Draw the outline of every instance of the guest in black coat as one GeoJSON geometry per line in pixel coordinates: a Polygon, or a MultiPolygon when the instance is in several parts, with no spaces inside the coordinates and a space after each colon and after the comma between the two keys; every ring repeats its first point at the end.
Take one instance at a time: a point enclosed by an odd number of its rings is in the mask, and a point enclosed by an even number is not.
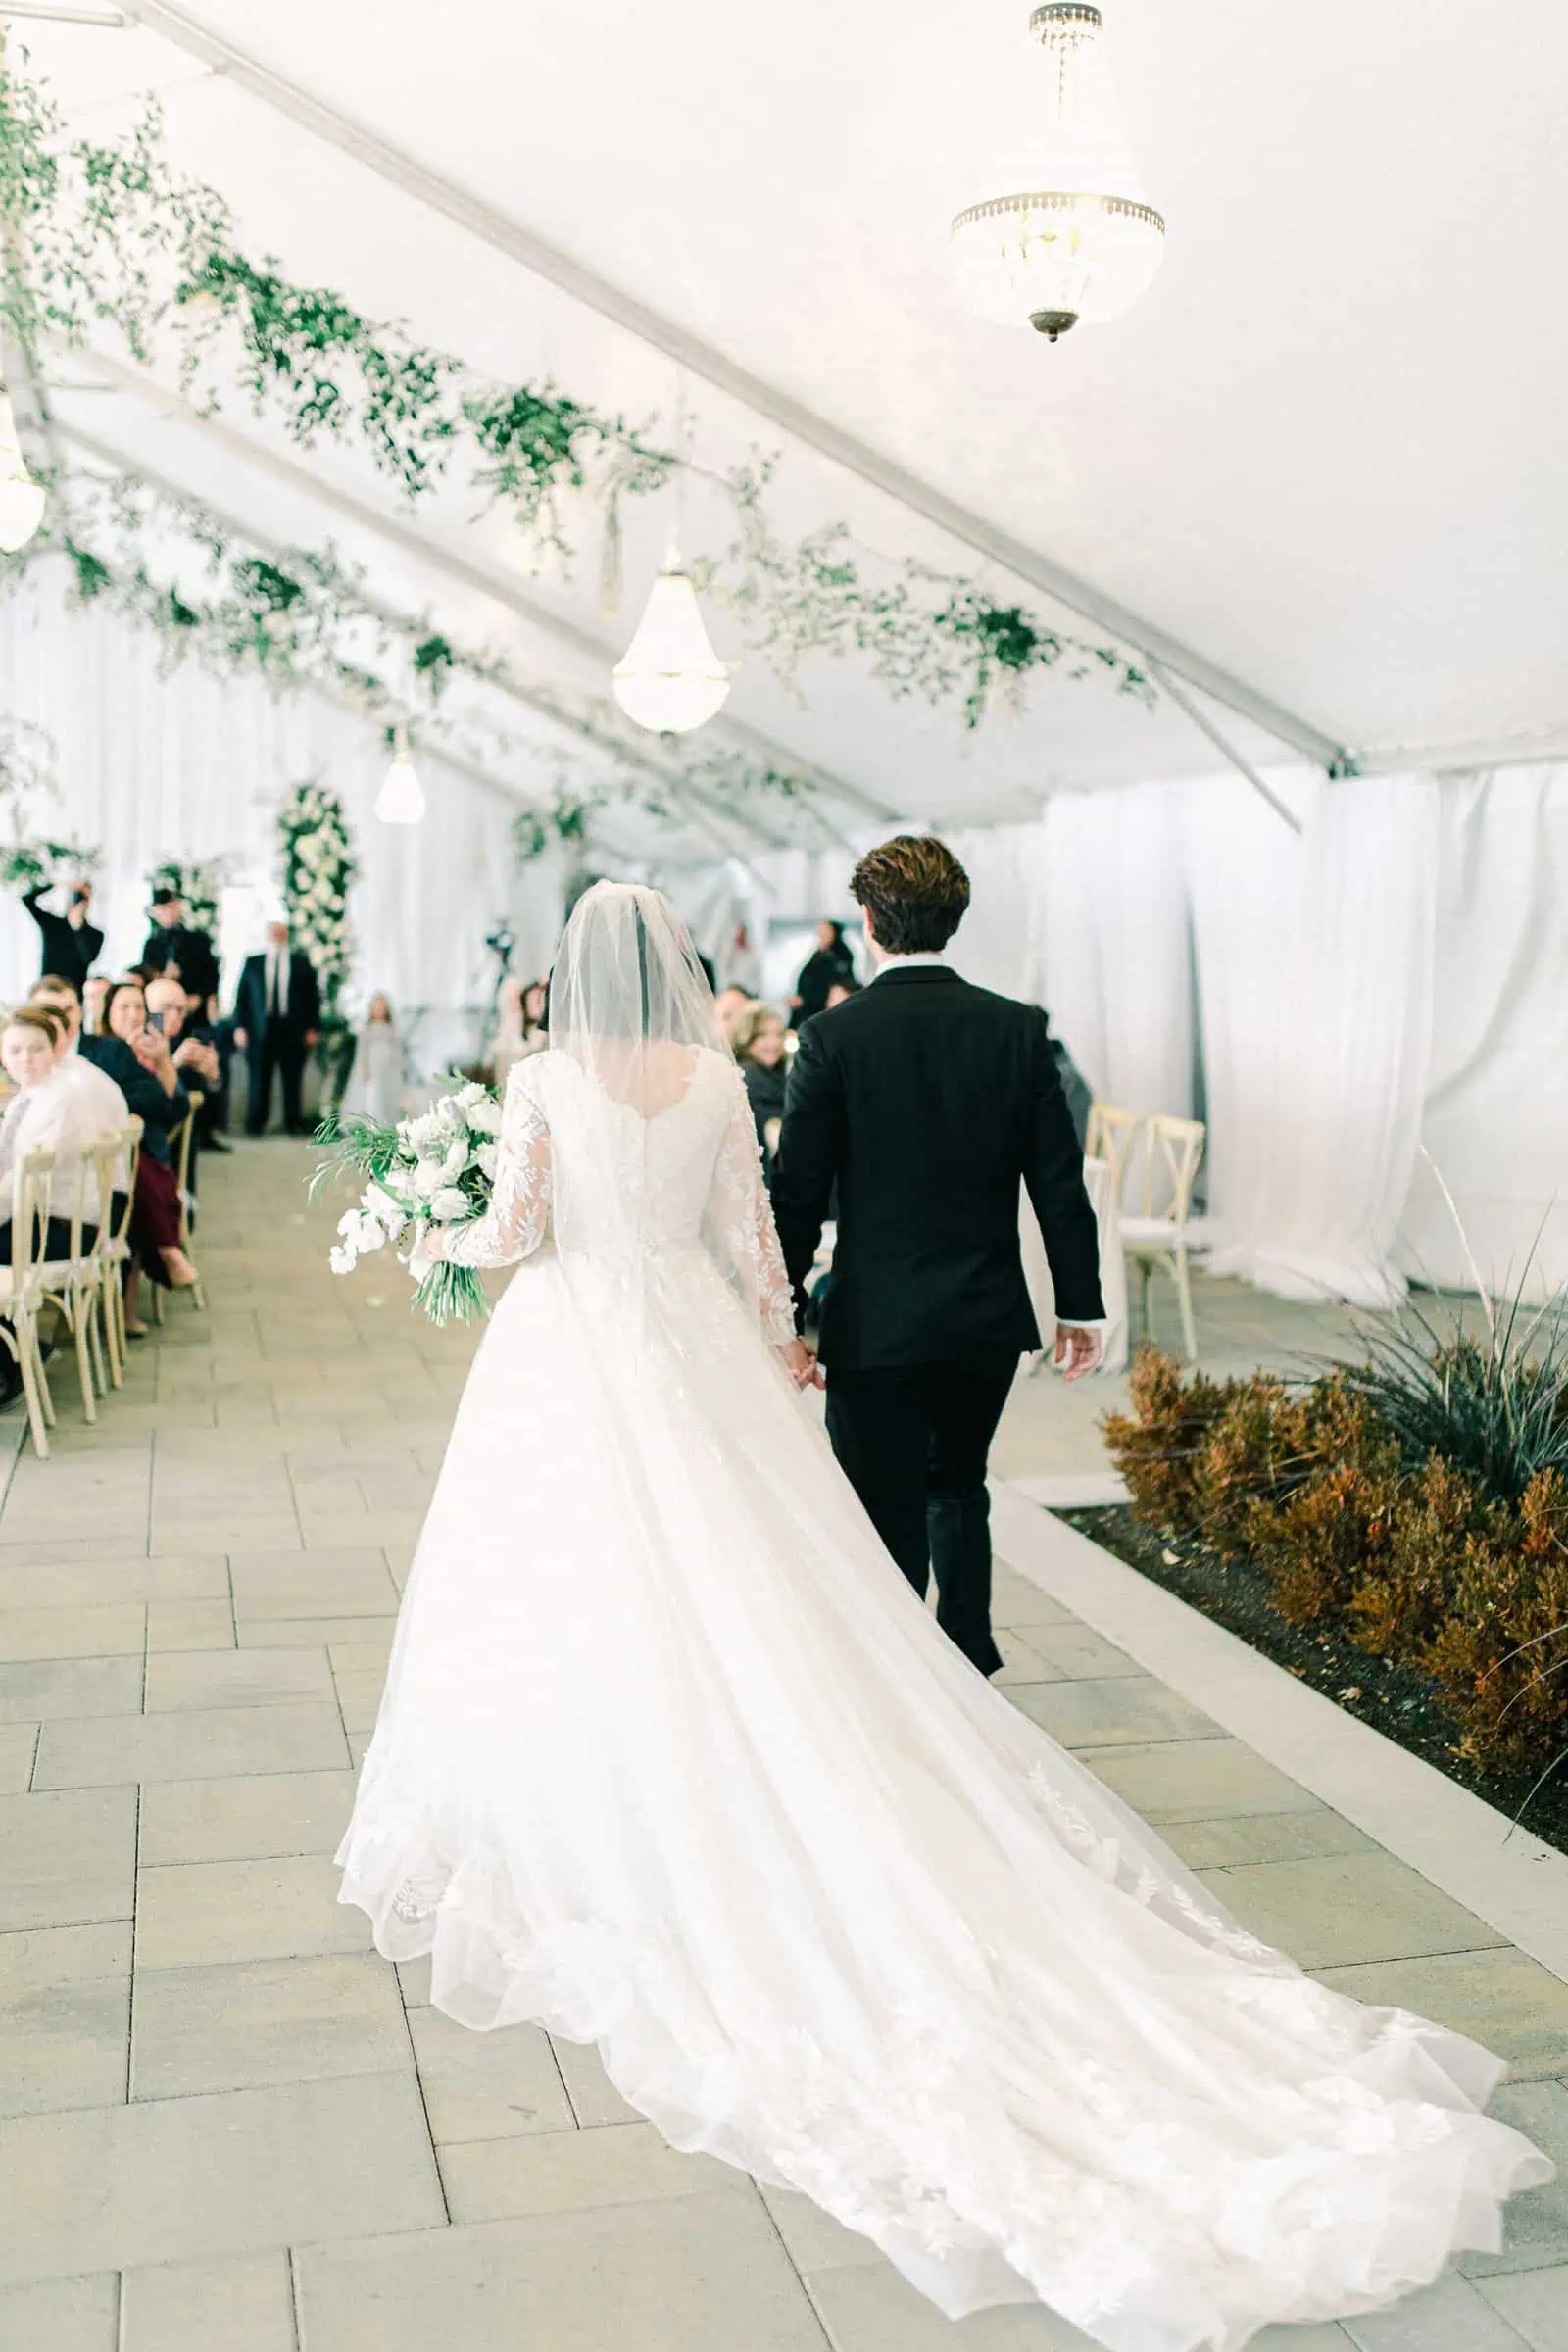
{"type": "Polygon", "coordinates": [[[843,937],[843,925],[825,917],[817,927],[817,946],[798,976],[795,996],[790,1002],[799,1028],[825,1008],[829,993],[836,983],[854,979],[854,958],[843,937]]]}
{"type": "Polygon", "coordinates": [[[246,1127],[252,1137],[263,1133],[270,1117],[273,1073],[281,1074],[284,1129],[291,1135],[303,1134],[302,1090],[306,1056],[318,1039],[320,1014],[319,992],[314,968],[305,953],[290,947],[287,923],[269,923],[267,949],[245,960],[237,990],[233,1023],[234,1044],[247,1054],[249,1092],[246,1127]]]}
{"type": "Polygon", "coordinates": [[[104,948],[104,933],[89,921],[93,886],[83,877],[70,885],[67,912],[63,915],[45,909],[40,903],[50,886],[45,884],[22,894],[22,901],[40,930],[42,955],[41,974],[68,979],[79,993],[88,971],[104,948]]]}
{"type": "Polygon", "coordinates": [[[838,1456],[895,1560],[922,1595],[933,1565],[939,1586],[939,1622],[983,1673],[1002,1664],[990,1628],[991,1555],[986,1472],[988,1449],[1022,1354],[1042,1344],[1026,1287],[1019,1243],[1020,1184],[1026,1186],[1042,1229],[1057,1300],[1056,1358],[1074,1378],[1100,1360],[1099,1245],[1076,1138],[1040,1010],[969,986],[941,957],[970,897],[965,871],[941,842],[901,837],[862,858],[852,882],[878,970],[871,984],[801,1031],[772,1186],[773,1208],[799,1309],[836,1185],[838,1235],[821,1331],[829,1433],[838,1456]]]}
{"type": "Polygon", "coordinates": [[[152,925],[140,956],[141,970],[150,978],[173,965],[191,1003],[191,1017],[213,1018],[219,984],[218,966],[211,936],[186,924],[183,903],[174,889],[165,886],[154,891],[152,898],[152,925]]]}

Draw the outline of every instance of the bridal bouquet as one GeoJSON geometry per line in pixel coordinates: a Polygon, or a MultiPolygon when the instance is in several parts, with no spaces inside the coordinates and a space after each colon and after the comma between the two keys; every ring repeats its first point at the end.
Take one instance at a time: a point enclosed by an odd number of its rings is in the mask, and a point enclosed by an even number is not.
{"type": "MultiPolygon", "coordinates": [[[[361,1115],[329,1116],[318,1131],[317,1140],[333,1148],[310,1180],[312,1199],[325,1182],[348,1172],[369,1177],[357,1208],[348,1210],[339,1221],[329,1262],[335,1275],[351,1274],[360,1259],[390,1246],[406,1265],[416,1246],[432,1227],[459,1228],[486,1211],[495,1176],[503,1107],[491,1089],[469,1081],[415,1118],[388,1125],[361,1115]]],[[[478,1274],[471,1268],[437,1261],[419,1280],[412,1302],[439,1326],[454,1318],[469,1323],[488,1311],[478,1274]]]]}

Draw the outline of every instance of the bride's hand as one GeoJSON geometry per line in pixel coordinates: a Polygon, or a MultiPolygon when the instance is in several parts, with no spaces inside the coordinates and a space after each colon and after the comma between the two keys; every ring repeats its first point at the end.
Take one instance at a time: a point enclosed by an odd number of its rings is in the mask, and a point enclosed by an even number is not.
{"type": "Polygon", "coordinates": [[[418,1235],[413,1246],[407,1262],[411,1278],[416,1283],[429,1273],[434,1265],[442,1261],[444,1253],[440,1247],[440,1230],[427,1225],[418,1235]]]}
{"type": "Polygon", "coordinates": [[[824,1387],[823,1378],[815,1356],[798,1337],[789,1344],[778,1348],[777,1352],[784,1367],[799,1390],[824,1387]]]}

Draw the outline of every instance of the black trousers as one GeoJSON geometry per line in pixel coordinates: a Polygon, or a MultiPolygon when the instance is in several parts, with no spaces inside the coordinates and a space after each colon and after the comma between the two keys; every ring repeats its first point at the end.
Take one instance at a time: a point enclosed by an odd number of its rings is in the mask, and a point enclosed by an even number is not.
{"type": "Polygon", "coordinates": [[[922,1598],[933,1569],[938,1589],[938,1624],[980,1671],[991,1675],[1004,1663],[990,1630],[992,1557],[986,1474],[988,1451],[1020,1360],[1016,1348],[932,1364],[870,1370],[831,1370],[827,1374],[827,1426],[835,1453],[893,1558],[922,1598]]]}
{"type": "Polygon", "coordinates": [[[281,1022],[270,1017],[261,1038],[252,1033],[247,1054],[249,1086],[246,1126],[248,1135],[257,1136],[265,1132],[270,1118],[274,1071],[281,1076],[283,1122],[287,1133],[298,1134],[302,1128],[302,1086],[306,1051],[302,1041],[281,1022]]]}

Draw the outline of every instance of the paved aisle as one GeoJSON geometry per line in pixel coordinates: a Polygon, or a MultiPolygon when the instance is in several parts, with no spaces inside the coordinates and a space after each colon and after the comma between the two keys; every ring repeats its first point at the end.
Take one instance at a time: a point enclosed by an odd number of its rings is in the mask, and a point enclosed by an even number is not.
{"type": "MultiPolygon", "coordinates": [[[[304,1209],[305,1150],[274,1142],[209,1168],[200,1252],[213,1304],[204,1318],[179,1301],[94,1433],[83,1430],[62,1379],[58,1458],[16,1462],[0,1518],[0,2340],[8,2352],[1059,2352],[1082,2339],[1037,2312],[998,2311],[956,2330],[907,2291],[880,2260],[800,2198],[768,2196],[711,2161],[674,2156],[616,2101],[592,2055],[524,2028],[472,2037],[429,2010],[419,1968],[394,1972],[369,1952],[360,1916],[337,1907],[330,1860],[374,1708],[397,1598],[469,1348],[410,1318],[401,1274],[335,1283],[324,1270],[325,1214],[304,1209]]],[[[1567,2159],[1568,1989],[1022,1580],[1006,1573],[999,1606],[1014,1700],[1094,1761],[1199,1864],[1224,1873],[1232,1906],[1359,1991],[1407,1997],[1494,2038],[1520,2061],[1504,2109],[1567,2159]]],[[[1394,2318],[1357,2324],[1354,2342],[1396,2352],[1566,2352],[1568,2191],[1520,2210],[1518,2250],[1394,2318]]],[[[1277,2352],[1346,2352],[1344,2333],[1282,2330],[1277,2352]]]]}

